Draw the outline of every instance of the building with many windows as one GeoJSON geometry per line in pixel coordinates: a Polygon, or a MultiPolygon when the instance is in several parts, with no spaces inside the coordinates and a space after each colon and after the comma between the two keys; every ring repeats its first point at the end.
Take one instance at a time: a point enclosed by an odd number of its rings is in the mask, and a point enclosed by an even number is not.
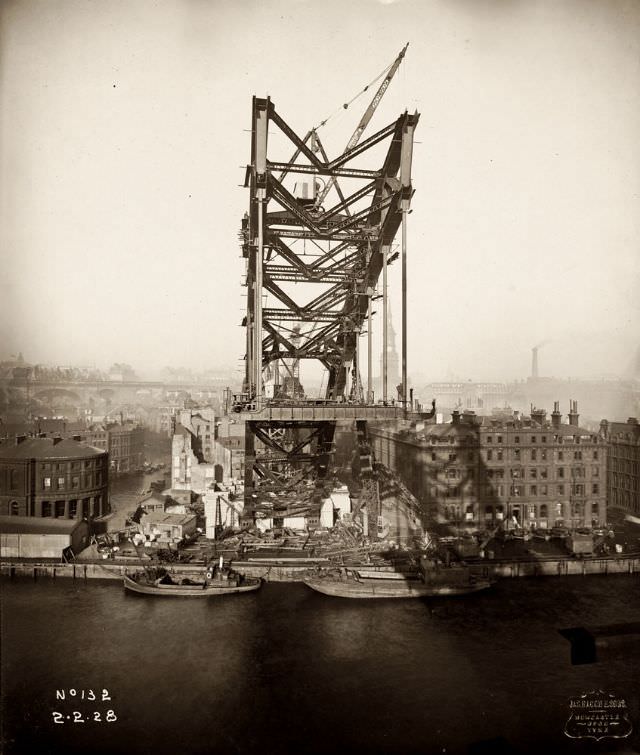
{"type": "Polygon", "coordinates": [[[106,424],[94,423],[87,427],[78,422],[69,421],[63,418],[53,419],[39,418],[31,422],[8,425],[0,425],[0,446],[15,444],[15,438],[21,436],[63,438],[79,440],[88,445],[108,452],[111,472],[115,475],[139,471],[143,469],[144,461],[145,428],[135,422],[125,421],[106,424]]]}
{"type": "Polygon", "coordinates": [[[606,439],[578,426],[577,402],[572,402],[567,424],[563,423],[557,402],[549,420],[544,410],[533,410],[528,418],[517,413],[510,417],[476,416],[474,412],[453,412],[451,422],[444,424],[420,424],[394,431],[379,426],[371,428],[371,438],[376,460],[399,474],[416,497],[431,520],[472,529],[492,529],[497,526],[528,529],[558,526],[573,528],[602,526],[606,521],[606,439]]]}
{"type": "Polygon", "coordinates": [[[145,431],[143,427],[135,423],[125,422],[107,425],[109,459],[111,471],[116,475],[139,471],[143,468],[144,460],[144,449],[145,431]]]}
{"type": "Polygon", "coordinates": [[[607,458],[607,492],[609,505],[622,508],[634,515],[640,517],[640,425],[636,417],[631,417],[625,422],[609,422],[605,419],[601,423],[601,430],[608,443],[607,458]]]}
{"type": "Polygon", "coordinates": [[[109,455],[110,470],[113,475],[130,473],[142,470],[145,458],[144,453],[145,431],[143,427],[134,422],[125,421],[121,423],[111,423],[106,425],[96,424],[80,431],[75,431],[73,437],[78,437],[83,442],[94,447],[107,451],[109,455]]]}
{"type": "Polygon", "coordinates": [[[108,512],[108,487],[109,465],[107,452],[70,439],[36,437],[28,439],[21,435],[12,446],[4,445],[0,448],[0,515],[69,519],[92,519],[108,512]]]}

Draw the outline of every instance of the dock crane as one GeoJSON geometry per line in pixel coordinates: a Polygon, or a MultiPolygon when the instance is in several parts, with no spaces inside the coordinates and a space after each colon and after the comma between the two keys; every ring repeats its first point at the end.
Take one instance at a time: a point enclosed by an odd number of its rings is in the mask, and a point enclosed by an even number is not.
{"type": "MultiPolygon", "coordinates": [[[[391,82],[403,59],[409,44],[408,42],[400,52],[389,68],[384,78],[372,100],[363,115],[354,132],[348,142],[343,154],[348,152],[356,146],[375,112],[391,82]]],[[[315,209],[319,209],[336,180],[333,176],[326,184],[316,197],[315,204],[315,209]]],[[[348,103],[342,106],[348,108],[348,103]]]]}

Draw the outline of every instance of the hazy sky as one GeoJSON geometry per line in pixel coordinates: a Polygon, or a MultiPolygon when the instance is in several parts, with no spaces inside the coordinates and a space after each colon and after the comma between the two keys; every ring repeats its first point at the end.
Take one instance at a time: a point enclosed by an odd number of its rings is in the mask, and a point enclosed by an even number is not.
{"type": "MultiPolygon", "coordinates": [[[[236,234],[249,194],[240,186],[250,153],[250,96],[271,96],[280,114],[301,134],[344,103],[386,67],[408,40],[411,45],[368,134],[394,120],[405,108],[421,111],[413,165],[415,193],[409,227],[409,370],[435,380],[453,375],[476,379],[524,377],[529,372],[531,346],[549,340],[540,351],[540,373],[561,377],[624,373],[639,342],[640,260],[640,1],[443,0],[257,1],[173,0],[6,0],[2,1],[0,108],[1,250],[0,359],[21,350],[29,361],[105,365],[124,360],[143,370],[181,364],[195,368],[237,364],[244,351],[242,263],[236,234]]],[[[344,147],[367,101],[362,99],[328,123],[324,137],[334,153],[344,147]]],[[[394,298],[397,328],[401,309],[394,298]]]]}

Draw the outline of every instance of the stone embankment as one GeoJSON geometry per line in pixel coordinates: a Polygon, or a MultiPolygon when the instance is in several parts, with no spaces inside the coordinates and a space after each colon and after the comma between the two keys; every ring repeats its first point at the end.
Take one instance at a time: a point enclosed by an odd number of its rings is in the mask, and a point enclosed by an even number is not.
{"type": "MultiPolygon", "coordinates": [[[[599,575],[622,574],[640,574],[640,553],[622,555],[578,558],[566,557],[549,557],[534,559],[469,560],[470,564],[484,577],[503,578],[599,575]]],[[[124,563],[111,562],[79,563],[61,563],[11,560],[0,563],[0,574],[5,577],[48,578],[52,579],[65,578],[80,580],[100,579],[120,581],[125,574],[130,574],[140,570],[141,566],[131,561],[124,563]]],[[[327,559],[310,559],[256,559],[232,561],[231,566],[244,576],[261,577],[267,581],[290,582],[302,581],[311,568],[330,566],[327,559]]],[[[175,565],[165,567],[170,573],[187,575],[199,571],[198,564],[175,565]]]]}

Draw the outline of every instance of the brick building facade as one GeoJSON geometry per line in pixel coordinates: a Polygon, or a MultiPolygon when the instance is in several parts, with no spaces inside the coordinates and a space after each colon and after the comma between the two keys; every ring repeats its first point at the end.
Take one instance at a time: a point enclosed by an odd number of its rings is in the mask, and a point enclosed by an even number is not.
{"type": "Polygon", "coordinates": [[[51,420],[40,418],[32,422],[6,426],[0,425],[0,446],[13,445],[17,436],[43,436],[78,440],[86,444],[108,452],[111,472],[115,475],[123,473],[129,473],[142,470],[145,458],[144,454],[145,432],[144,427],[134,422],[128,421],[105,424],[93,424],[87,427],[80,423],[59,419],[51,420]]]}
{"type": "Polygon", "coordinates": [[[576,403],[572,402],[568,423],[562,423],[557,403],[549,421],[544,410],[534,410],[530,417],[478,417],[473,412],[453,413],[451,423],[419,425],[395,432],[378,426],[371,429],[371,438],[376,460],[398,473],[422,504],[425,512],[433,520],[471,529],[490,529],[501,525],[509,528],[600,527],[606,522],[606,440],[599,435],[579,427],[576,403]]]}
{"type": "Polygon", "coordinates": [[[131,473],[142,469],[144,462],[144,447],[145,433],[144,428],[136,424],[126,422],[122,424],[107,425],[109,459],[111,471],[115,474],[131,473]]]}
{"type": "Polygon", "coordinates": [[[637,418],[633,417],[624,422],[609,422],[604,419],[601,423],[601,432],[608,442],[607,463],[607,483],[608,501],[611,506],[623,508],[633,515],[640,517],[640,425],[637,418]]]}

